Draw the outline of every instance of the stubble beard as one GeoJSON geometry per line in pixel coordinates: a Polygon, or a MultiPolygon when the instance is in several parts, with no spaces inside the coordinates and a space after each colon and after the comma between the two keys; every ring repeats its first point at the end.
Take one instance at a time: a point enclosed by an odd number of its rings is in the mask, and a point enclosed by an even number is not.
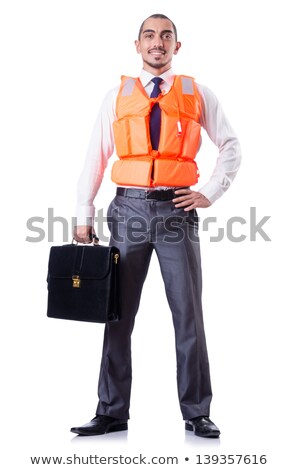
{"type": "Polygon", "coordinates": [[[159,62],[151,62],[147,60],[143,59],[144,63],[145,63],[151,67],[156,69],[160,69],[163,68],[168,65],[171,61],[171,60],[159,62]]]}

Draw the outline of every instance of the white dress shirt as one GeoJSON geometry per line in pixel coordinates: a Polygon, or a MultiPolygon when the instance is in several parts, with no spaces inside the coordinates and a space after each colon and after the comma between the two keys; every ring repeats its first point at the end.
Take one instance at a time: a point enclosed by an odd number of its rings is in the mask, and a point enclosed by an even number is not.
{"type": "MultiPolygon", "coordinates": [[[[114,151],[113,123],[116,119],[116,99],[119,91],[120,85],[108,92],[103,101],[95,123],[87,153],[84,167],[78,182],[77,217],[77,225],[84,225],[94,217],[95,209],[93,202],[101,183],[108,160],[114,151]]],[[[216,97],[207,87],[196,84],[203,101],[202,114],[200,118],[200,123],[212,141],[219,148],[219,153],[214,170],[208,183],[198,190],[213,203],[228,189],[238,170],[241,159],[241,155],[239,142],[216,97]]],[[[140,76],[140,80],[149,97],[154,87],[152,80],[153,75],[143,69],[140,76]]],[[[168,92],[173,84],[174,78],[173,69],[169,70],[159,76],[164,80],[160,86],[162,91],[168,92]]]]}

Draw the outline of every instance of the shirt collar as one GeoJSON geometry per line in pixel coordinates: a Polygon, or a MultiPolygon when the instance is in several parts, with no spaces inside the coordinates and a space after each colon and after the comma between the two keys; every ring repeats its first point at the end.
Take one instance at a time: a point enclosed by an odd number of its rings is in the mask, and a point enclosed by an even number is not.
{"type": "MultiPolygon", "coordinates": [[[[142,70],[140,76],[140,80],[144,88],[146,87],[155,76],[147,71],[143,69],[142,70]]],[[[172,86],[174,79],[173,69],[171,68],[164,72],[163,74],[159,75],[169,86],[172,86]]]]}

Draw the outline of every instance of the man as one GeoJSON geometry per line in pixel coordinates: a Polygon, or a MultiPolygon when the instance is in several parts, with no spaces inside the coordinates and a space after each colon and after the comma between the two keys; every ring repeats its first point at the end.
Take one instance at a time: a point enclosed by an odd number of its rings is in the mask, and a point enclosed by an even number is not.
{"type": "Polygon", "coordinates": [[[78,242],[89,243],[93,232],[94,198],[99,188],[108,159],[112,155],[115,143],[118,159],[112,167],[112,179],[117,185],[117,193],[108,210],[109,225],[111,232],[110,243],[119,247],[122,289],[121,306],[122,315],[120,321],[106,325],[98,390],[99,400],[95,418],[88,424],[70,429],[80,435],[94,435],[126,430],[129,413],[131,382],[131,360],[130,339],[153,248],[157,253],[175,328],[178,391],[180,406],[186,429],[194,431],[195,435],[205,437],[219,437],[220,431],[209,417],[212,394],[201,304],[201,271],[200,246],[198,242],[196,208],[207,208],[226,191],[235,176],[240,162],[240,150],[238,141],[215,96],[207,88],[197,84],[189,76],[174,76],[171,66],[173,56],[177,54],[182,44],[177,39],[177,30],[172,21],[164,15],[156,14],[146,19],[141,26],[138,39],[135,43],[137,52],[142,55],[143,69],[139,78],[123,77],[120,87],[109,92],[105,98],[94,129],[84,169],[78,184],[78,224],[73,234],[78,242]],[[195,157],[200,145],[200,126],[205,128],[210,138],[219,147],[219,156],[211,179],[199,192],[189,188],[197,182],[198,176],[195,157]]]}

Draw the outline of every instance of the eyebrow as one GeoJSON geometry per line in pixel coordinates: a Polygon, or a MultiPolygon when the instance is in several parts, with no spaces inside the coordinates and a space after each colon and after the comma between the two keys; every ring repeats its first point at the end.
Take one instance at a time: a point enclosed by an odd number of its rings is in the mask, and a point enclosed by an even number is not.
{"type": "MultiPolygon", "coordinates": [[[[160,32],[162,33],[160,34],[169,33],[173,34],[175,33],[171,30],[164,30],[160,32]]],[[[152,29],[147,29],[143,31],[142,34],[144,34],[148,32],[152,32],[155,33],[156,31],[152,29]]]]}

